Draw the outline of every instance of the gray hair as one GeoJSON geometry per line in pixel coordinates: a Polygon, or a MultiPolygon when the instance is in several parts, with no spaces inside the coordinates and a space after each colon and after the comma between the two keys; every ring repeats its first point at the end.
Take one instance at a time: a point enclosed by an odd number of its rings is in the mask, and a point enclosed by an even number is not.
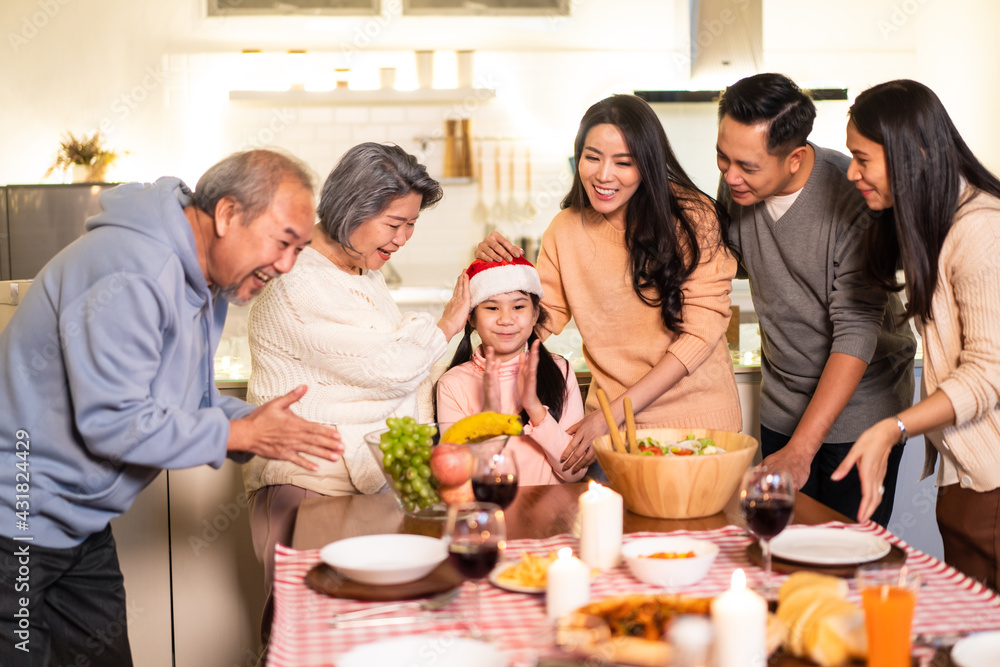
{"type": "Polygon", "coordinates": [[[220,200],[228,196],[234,200],[243,214],[243,224],[248,225],[269,208],[277,191],[285,180],[296,181],[311,192],[315,190],[313,174],[309,167],[295,157],[272,150],[259,149],[235,153],[225,158],[208,169],[199,180],[192,198],[194,205],[212,217],[220,200]]]}
{"type": "Polygon", "coordinates": [[[366,142],[349,149],[328,176],[323,186],[318,209],[320,227],[329,238],[350,250],[355,250],[350,244],[350,236],[362,223],[381,214],[397,199],[411,193],[421,194],[420,210],[433,206],[443,197],[443,191],[438,182],[429,176],[425,167],[417,162],[416,158],[396,145],[366,142]]]}

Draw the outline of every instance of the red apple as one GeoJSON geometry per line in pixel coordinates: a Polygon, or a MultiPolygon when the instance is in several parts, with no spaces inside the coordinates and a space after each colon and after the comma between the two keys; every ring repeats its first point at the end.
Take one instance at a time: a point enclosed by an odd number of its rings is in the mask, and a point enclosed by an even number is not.
{"type": "Polygon", "coordinates": [[[471,481],[467,479],[464,483],[456,486],[448,486],[446,485],[439,487],[438,492],[442,500],[448,505],[456,505],[462,503],[475,501],[475,497],[472,486],[471,481]]]}
{"type": "Polygon", "coordinates": [[[469,480],[471,476],[473,460],[472,455],[467,446],[449,443],[442,443],[433,448],[429,461],[429,465],[434,476],[442,486],[458,486],[469,480]]]}

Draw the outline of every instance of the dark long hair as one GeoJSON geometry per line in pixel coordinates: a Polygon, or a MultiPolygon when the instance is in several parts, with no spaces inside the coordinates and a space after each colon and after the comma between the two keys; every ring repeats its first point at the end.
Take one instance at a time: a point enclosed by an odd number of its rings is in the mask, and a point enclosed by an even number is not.
{"type": "MultiPolygon", "coordinates": [[[[551,354],[545,349],[544,344],[540,343],[536,382],[536,391],[542,404],[548,406],[549,412],[558,422],[563,413],[567,378],[551,354]]],[[[448,369],[458,366],[471,360],[474,352],[471,337],[473,330],[472,324],[467,321],[463,338],[461,339],[448,369]]],[[[531,299],[532,305],[538,312],[538,319],[528,340],[529,347],[539,338],[534,331],[548,320],[548,314],[540,304],[539,297],[533,293],[521,292],[531,299]]],[[[523,409],[520,416],[523,424],[528,424],[529,417],[523,409]]]]}
{"type": "Polygon", "coordinates": [[[1000,198],[1000,180],[979,162],[962,138],[940,100],[927,86],[911,80],[896,80],[877,85],[861,93],[849,111],[850,120],[861,135],[881,145],[884,149],[893,207],[868,228],[866,273],[873,283],[889,291],[902,289],[894,276],[900,258],[909,290],[906,316],[918,316],[926,320],[931,318],[931,301],[937,282],[940,251],[960,205],[961,177],[976,188],[1000,198]]]}
{"type": "MultiPolygon", "coordinates": [[[[650,106],[643,99],[630,95],[613,95],[591,106],[582,118],[574,146],[577,169],[573,186],[562,202],[561,207],[583,211],[592,207],[579,174],[579,166],[587,134],[596,125],[611,124],[619,129],[637,166],[641,180],[637,189],[626,205],[625,242],[628,251],[633,289],[639,298],[648,305],[660,308],[662,321],[669,330],[676,331],[681,323],[683,302],[682,285],[701,260],[697,232],[691,220],[692,209],[710,210],[718,221],[719,212],[713,209],[712,198],[700,191],[683,169],[671,149],[663,126],[650,106]]],[[[718,237],[720,246],[722,237],[720,226],[718,237]]]]}

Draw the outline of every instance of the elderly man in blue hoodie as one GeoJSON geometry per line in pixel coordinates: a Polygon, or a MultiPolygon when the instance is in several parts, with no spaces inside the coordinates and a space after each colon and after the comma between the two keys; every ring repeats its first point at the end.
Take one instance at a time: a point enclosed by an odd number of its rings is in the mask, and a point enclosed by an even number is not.
{"type": "Polygon", "coordinates": [[[292,158],[268,150],[234,154],[207,170],[193,193],[177,178],[161,178],[153,184],[125,184],[101,195],[102,213],[87,221],[88,232],[45,265],[0,339],[0,462],[0,665],[132,665],[127,633],[112,638],[101,629],[125,622],[125,592],[109,521],[127,510],[137,496],[162,470],[208,465],[218,468],[227,456],[243,461],[255,454],[318,468],[309,457],[337,460],[343,447],[335,430],[297,418],[289,407],[305,394],[305,386],[258,408],[219,394],[214,385],[213,360],[229,303],[246,304],[273,277],[291,270],[300,251],[310,242],[315,219],[313,185],[309,171],[292,158]]]}

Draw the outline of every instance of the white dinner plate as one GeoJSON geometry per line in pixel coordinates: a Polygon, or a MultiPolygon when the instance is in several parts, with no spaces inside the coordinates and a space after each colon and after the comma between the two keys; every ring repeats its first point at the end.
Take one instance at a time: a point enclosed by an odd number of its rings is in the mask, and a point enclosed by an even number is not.
{"type": "Polygon", "coordinates": [[[772,556],[793,562],[818,565],[846,565],[870,562],[881,558],[890,552],[891,547],[888,542],[875,536],[846,529],[820,528],[789,528],[771,540],[771,548],[772,556]]]}
{"type": "Polygon", "coordinates": [[[499,579],[500,574],[510,568],[520,563],[520,560],[502,563],[492,570],[488,577],[490,583],[499,588],[513,592],[533,594],[546,593],[546,586],[525,586],[512,582],[499,579]]]}
{"type": "Polygon", "coordinates": [[[1000,664],[1000,631],[991,631],[971,635],[957,642],[951,650],[951,661],[960,667],[995,667],[1000,664]]]}
{"type": "MultiPolygon", "coordinates": [[[[493,569],[488,576],[488,581],[496,587],[509,591],[518,593],[537,594],[541,594],[546,592],[546,586],[527,586],[499,579],[500,574],[510,568],[518,564],[520,560],[503,562],[493,569]]],[[[591,581],[601,572],[598,569],[591,569],[591,581]]]]}
{"type": "Polygon", "coordinates": [[[465,667],[472,665],[479,667],[506,667],[508,663],[503,653],[493,645],[485,642],[444,634],[427,634],[397,637],[357,646],[339,658],[337,662],[339,667],[465,667]]]}

